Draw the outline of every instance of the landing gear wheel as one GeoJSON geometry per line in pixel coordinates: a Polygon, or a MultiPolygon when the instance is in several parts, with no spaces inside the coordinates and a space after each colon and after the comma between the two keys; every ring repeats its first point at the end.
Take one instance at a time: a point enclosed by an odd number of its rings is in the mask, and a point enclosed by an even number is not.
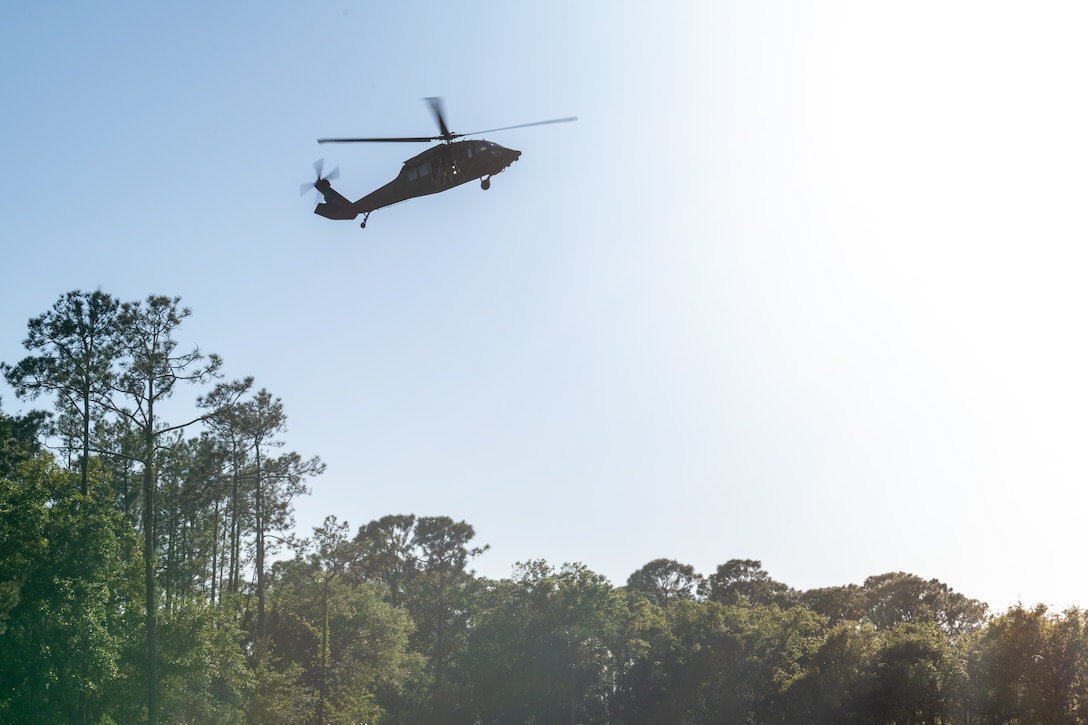
{"type": "Polygon", "coordinates": [[[481,182],[481,188],[485,191],[489,189],[491,184],[490,179],[482,179],[481,182]]]}
{"type": "Polygon", "coordinates": [[[366,222],[364,221],[360,223],[360,228],[365,229],[366,225],[366,222]]]}

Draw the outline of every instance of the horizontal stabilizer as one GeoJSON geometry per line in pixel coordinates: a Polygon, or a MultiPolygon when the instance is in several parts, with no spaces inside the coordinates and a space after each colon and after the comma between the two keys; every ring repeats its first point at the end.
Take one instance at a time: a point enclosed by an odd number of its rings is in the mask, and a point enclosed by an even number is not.
{"type": "Polygon", "coordinates": [[[331,187],[331,183],[326,179],[319,179],[314,185],[325,201],[316,206],[314,213],[329,219],[344,220],[354,219],[358,213],[351,202],[331,187]]]}

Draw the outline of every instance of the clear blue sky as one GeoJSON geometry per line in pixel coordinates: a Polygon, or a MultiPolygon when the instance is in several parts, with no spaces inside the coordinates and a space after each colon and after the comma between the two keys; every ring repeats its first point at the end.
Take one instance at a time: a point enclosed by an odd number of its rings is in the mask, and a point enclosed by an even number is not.
{"type": "MultiPolygon", "coordinates": [[[[451,516],[471,522],[490,551],[475,563],[480,574],[506,577],[517,560],[580,561],[618,583],[653,557],[675,557],[707,575],[728,558],[759,558],[772,575],[798,588],[844,584],[895,569],[935,578],[1001,609],[1015,602],[1088,605],[1083,567],[1088,387],[1086,218],[1088,17],[1081,3],[873,2],[477,3],[36,3],[15,1],[0,8],[0,237],[4,249],[0,360],[20,359],[26,322],[70,289],[101,289],[123,299],[179,294],[194,312],[179,337],[225,358],[228,377],[251,375],[286,403],[289,448],[329,463],[297,511],[303,532],[331,512],[357,526],[387,513],[451,516]],[[374,213],[366,229],[318,218],[296,192],[319,156],[343,172],[336,188],[355,199],[392,178],[416,146],[317,146],[318,136],[436,133],[423,96],[445,96],[451,128],[467,131],[577,114],[579,123],[504,132],[487,137],[524,154],[485,194],[476,184],[374,213]]],[[[7,413],[27,408],[0,387],[7,413]]]]}

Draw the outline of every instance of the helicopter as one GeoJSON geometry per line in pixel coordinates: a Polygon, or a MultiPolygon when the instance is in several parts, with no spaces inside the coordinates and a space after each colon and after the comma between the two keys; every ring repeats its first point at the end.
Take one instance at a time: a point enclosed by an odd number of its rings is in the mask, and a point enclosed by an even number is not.
{"type": "Polygon", "coordinates": [[[483,190],[489,189],[492,177],[502,172],[521,156],[521,152],[484,139],[469,139],[465,137],[512,129],[576,121],[576,116],[527,123],[464,134],[451,132],[446,124],[442,98],[432,97],[424,99],[429,104],[440,131],[440,135],[427,137],[335,138],[318,138],[318,144],[337,143],[422,143],[443,142],[405,161],[396,178],[353,203],[331,187],[331,181],[339,177],[339,168],[334,169],[328,176],[323,176],[323,160],[314,163],[317,180],[301,185],[300,194],[315,188],[325,200],[316,206],[314,213],[329,219],[351,220],[363,214],[360,227],[364,228],[372,211],[411,199],[444,191],[479,178],[483,190]]]}

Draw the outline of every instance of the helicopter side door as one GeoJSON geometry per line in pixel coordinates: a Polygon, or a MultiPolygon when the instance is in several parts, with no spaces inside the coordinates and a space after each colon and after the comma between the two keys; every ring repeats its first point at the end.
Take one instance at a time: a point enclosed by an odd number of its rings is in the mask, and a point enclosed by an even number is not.
{"type": "Polygon", "coordinates": [[[408,165],[407,172],[407,180],[414,186],[419,182],[423,181],[425,182],[430,181],[431,173],[430,163],[427,159],[420,162],[408,165]]]}
{"type": "Polygon", "coordinates": [[[458,150],[451,149],[450,151],[434,159],[434,168],[433,173],[435,185],[440,189],[445,189],[457,185],[459,181],[460,168],[458,162],[460,154],[458,150]]]}

